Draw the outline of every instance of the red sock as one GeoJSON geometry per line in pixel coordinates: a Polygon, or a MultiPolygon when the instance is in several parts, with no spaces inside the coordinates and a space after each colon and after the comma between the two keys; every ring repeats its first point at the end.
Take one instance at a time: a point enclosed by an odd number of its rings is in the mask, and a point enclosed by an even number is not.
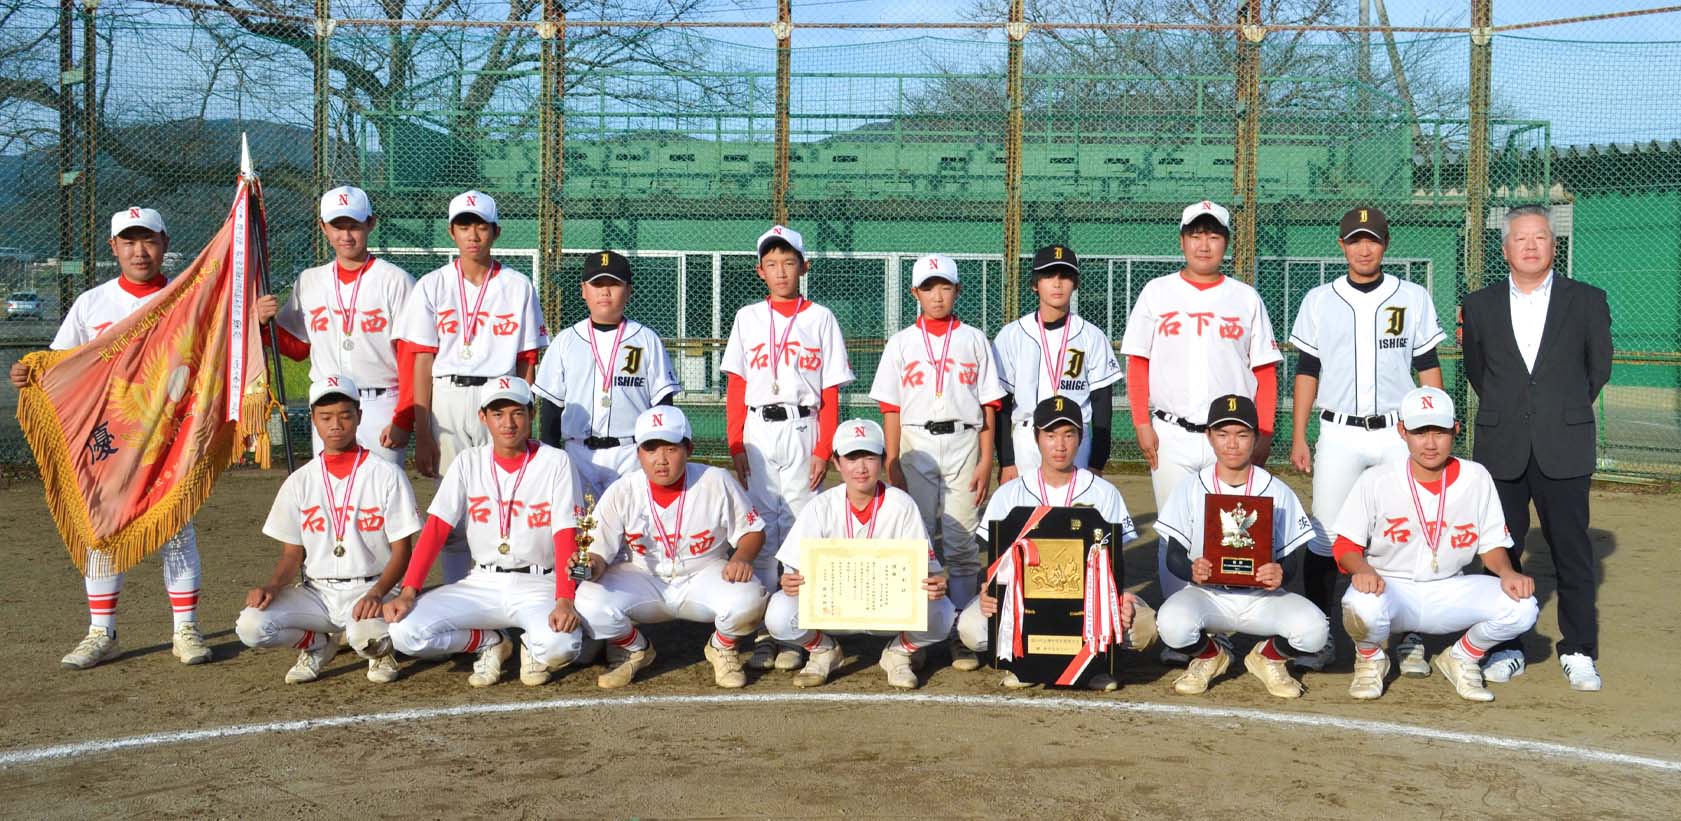
{"type": "Polygon", "coordinates": [[[1263,645],[1261,651],[1261,655],[1267,659],[1281,661],[1286,660],[1286,657],[1280,653],[1276,646],[1276,638],[1269,638],[1263,645]]]}
{"type": "Polygon", "coordinates": [[[1218,643],[1211,639],[1206,639],[1202,650],[1195,655],[1195,658],[1202,659],[1210,659],[1215,657],[1219,654],[1220,650],[1218,643]]]}
{"type": "Polygon", "coordinates": [[[471,629],[467,645],[462,651],[468,653],[475,652],[483,642],[484,631],[477,629],[471,629]]]}
{"type": "Polygon", "coordinates": [[[311,649],[314,643],[316,634],[312,631],[306,630],[300,640],[295,646],[296,649],[305,650],[311,649]]]}
{"type": "Polygon", "coordinates": [[[1461,650],[1470,658],[1474,660],[1481,660],[1487,652],[1486,649],[1477,647],[1468,640],[1468,633],[1460,639],[1458,643],[1461,650]]]}
{"type": "Polygon", "coordinates": [[[713,638],[721,649],[734,650],[737,645],[736,639],[725,635],[720,632],[714,631],[713,638]]]}
{"type": "Polygon", "coordinates": [[[627,648],[636,644],[640,640],[640,635],[637,629],[633,627],[632,631],[623,638],[612,640],[613,645],[623,648],[627,648]]]}
{"type": "Polygon", "coordinates": [[[814,631],[813,638],[802,646],[808,651],[813,651],[819,647],[825,637],[821,631],[814,631]]]}
{"type": "Polygon", "coordinates": [[[1382,650],[1379,646],[1375,645],[1357,645],[1356,650],[1357,654],[1364,658],[1373,658],[1382,654],[1382,650]]]}

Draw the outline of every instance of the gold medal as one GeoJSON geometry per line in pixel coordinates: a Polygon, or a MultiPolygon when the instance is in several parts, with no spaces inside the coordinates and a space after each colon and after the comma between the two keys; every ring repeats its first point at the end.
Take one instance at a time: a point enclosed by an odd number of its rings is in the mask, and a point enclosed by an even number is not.
{"type": "Polygon", "coordinates": [[[509,544],[505,543],[499,544],[498,549],[499,553],[504,555],[509,554],[511,549],[509,544]]]}
{"type": "Polygon", "coordinates": [[[347,551],[345,547],[342,543],[338,543],[333,550],[335,557],[343,557],[347,551]]]}

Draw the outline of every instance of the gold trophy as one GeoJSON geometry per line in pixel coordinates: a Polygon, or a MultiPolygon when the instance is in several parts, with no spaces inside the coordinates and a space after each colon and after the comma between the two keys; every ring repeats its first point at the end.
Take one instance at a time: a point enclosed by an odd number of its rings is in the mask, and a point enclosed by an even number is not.
{"type": "Polygon", "coordinates": [[[577,542],[578,551],[572,558],[567,572],[574,581],[581,582],[589,580],[591,573],[591,567],[589,547],[593,542],[592,531],[596,523],[593,513],[596,502],[594,495],[586,491],[584,494],[585,508],[582,514],[576,518],[577,542]]]}

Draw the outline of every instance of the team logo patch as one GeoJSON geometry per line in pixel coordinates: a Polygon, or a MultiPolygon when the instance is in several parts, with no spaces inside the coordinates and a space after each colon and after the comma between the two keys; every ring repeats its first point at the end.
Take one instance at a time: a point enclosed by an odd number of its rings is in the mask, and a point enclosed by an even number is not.
{"type": "Polygon", "coordinates": [[[1388,320],[1385,331],[1388,335],[1395,336],[1401,335],[1404,330],[1406,309],[1404,306],[1387,307],[1388,320]]]}
{"type": "Polygon", "coordinates": [[[625,346],[626,353],[626,357],[622,372],[626,374],[634,374],[638,373],[642,365],[644,354],[643,348],[634,346],[625,346]]]}
{"type": "Polygon", "coordinates": [[[1068,363],[1063,375],[1069,378],[1077,378],[1083,372],[1085,353],[1078,349],[1068,348],[1068,363]]]}

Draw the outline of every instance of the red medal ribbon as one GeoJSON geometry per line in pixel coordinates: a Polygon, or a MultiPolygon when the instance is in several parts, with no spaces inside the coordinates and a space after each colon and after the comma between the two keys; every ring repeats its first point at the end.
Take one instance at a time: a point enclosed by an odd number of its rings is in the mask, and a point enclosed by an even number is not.
{"type": "Polygon", "coordinates": [[[1065,315],[1062,338],[1057,356],[1054,362],[1050,359],[1050,346],[1045,331],[1045,325],[1041,314],[1036,311],[1034,315],[1037,323],[1041,345],[1041,355],[1045,362],[1051,385],[1050,395],[1060,394],[1060,378],[1069,343],[1069,335],[1072,323],[1072,313],[1065,315]]]}
{"type": "MultiPolygon", "coordinates": [[[[869,524],[864,538],[873,538],[874,531],[876,526],[876,513],[878,512],[884,496],[884,489],[879,481],[876,494],[872,500],[869,510],[869,524]]],[[[854,521],[855,517],[850,507],[850,501],[846,501],[848,509],[845,513],[844,518],[846,537],[850,539],[854,537],[854,521]]]]}
{"type": "MultiPolygon", "coordinates": [[[[1243,496],[1251,496],[1251,489],[1255,468],[1250,464],[1245,482],[1243,496]]],[[[1217,467],[1214,472],[1214,480],[1213,487],[1215,495],[1228,495],[1221,489],[1224,482],[1220,479],[1217,467]]]]}
{"type": "Polygon", "coordinates": [[[1415,480],[1410,465],[1407,469],[1407,477],[1415,512],[1421,527],[1424,531],[1425,542],[1430,551],[1434,570],[1442,534],[1445,529],[1445,503],[1447,492],[1447,476],[1445,466],[1441,474],[1442,487],[1438,497],[1438,503],[1435,521],[1425,521],[1423,506],[1419,495],[1418,484],[1415,480]]]}
{"type": "MultiPolygon", "coordinates": [[[[347,339],[353,334],[355,309],[358,302],[359,291],[363,280],[363,274],[370,268],[374,261],[374,257],[370,255],[366,262],[355,272],[354,284],[349,309],[347,310],[342,299],[341,289],[342,283],[336,276],[332,281],[332,291],[338,308],[338,312],[343,319],[343,334],[347,339]]],[[[335,273],[342,272],[342,268],[335,259],[335,273]]]]}
{"type": "Polygon", "coordinates": [[[490,476],[496,495],[499,519],[499,535],[502,543],[508,543],[511,530],[513,504],[517,502],[517,493],[533,454],[533,449],[528,444],[520,467],[517,473],[507,501],[503,501],[494,453],[491,454],[491,472],[490,476]]]}
{"type": "Polygon", "coordinates": [[[652,493],[653,483],[649,479],[648,490],[648,513],[673,574],[676,569],[678,540],[683,536],[682,524],[686,499],[687,472],[685,468],[677,498],[675,527],[668,531],[661,518],[652,493]]]}
{"type": "Polygon", "coordinates": [[[771,351],[769,357],[769,362],[773,384],[779,384],[778,373],[781,358],[784,354],[786,345],[797,322],[798,314],[803,307],[805,300],[803,295],[796,297],[794,310],[779,346],[776,338],[775,323],[775,317],[777,313],[770,298],[766,300],[769,313],[769,323],[771,351]]]}
{"type": "Polygon", "coordinates": [[[612,345],[605,361],[601,359],[595,338],[596,330],[592,323],[587,335],[592,349],[592,358],[602,376],[602,394],[610,394],[611,386],[611,376],[617,353],[627,324],[623,318],[618,325],[612,345]]]}
{"type": "Polygon", "coordinates": [[[945,334],[939,360],[934,359],[932,346],[926,328],[926,317],[922,317],[918,323],[918,327],[927,354],[934,373],[936,397],[943,396],[943,386],[946,373],[946,364],[952,337],[960,323],[955,317],[951,318],[945,334]]]}
{"type": "MultiPolygon", "coordinates": [[[[1072,507],[1075,496],[1075,488],[1078,476],[1078,468],[1071,476],[1067,489],[1066,499],[1062,507],[1072,507]]],[[[1049,505],[1048,489],[1043,476],[1043,468],[1037,470],[1037,479],[1040,491],[1039,496],[1043,504],[1049,505]]]]}
{"type": "Polygon", "coordinates": [[[325,450],[320,456],[324,490],[327,498],[335,545],[342,544],[353,512],[350,508],[357,474],[360,467],[366,460],[370,452],[361,448],[361,456],[354,462],[347,479],[343,508],[334,500],[331,485],[331,478],[327,466],[325,450]]]}
{"type": "Polygon", "coordinates": [[[458,278],[458,286],[459,308],[463,312],[459,334],[462,346],[470,346],[476,336],[478,315],[491,282],[500,269],[500,263],[493,261],[491,270],[487,273],[479,287],[479,292],[471,314],[466,314],[466,298],[465,294],[466,282],[458,257],[453,262],[458,278]]]}
{"type": "Polygon", "coordinates": [[[998,659],[1008,661],[1025,654],[1022,620],[1025,607],[1023,594],[1025,566],[1039,566],[1040,560],[1036,544],[1026,537],[1053,508],[1045,505],[1035,508],[1018,535],[992,565],[988,568],[985,584],[993,584],[1001,574],[1004,578],[1001,582],[1007,589],[1000,605],[1000,623],[995,652],[998,659]]]}

